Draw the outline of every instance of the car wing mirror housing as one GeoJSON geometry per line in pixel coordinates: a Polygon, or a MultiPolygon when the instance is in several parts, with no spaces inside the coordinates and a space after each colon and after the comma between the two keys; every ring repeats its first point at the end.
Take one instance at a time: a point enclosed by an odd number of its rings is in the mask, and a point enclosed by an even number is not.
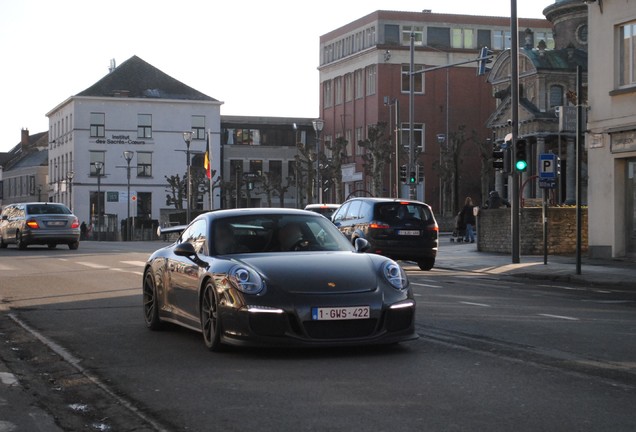
{"type": "Polygon", "coordinates": [[[370,244],[366,239],[360,238],[356,238],[354,244],[356,252],[360,253],[367,252],[370,248],[370,244]]]}
{"type": "Polygon", "coordinates": [[[200,258],[199,257],[192,243],[188,242],[184,242],[175,246],[174,251],[175,255],[185,257],[189,259],[198,265],[207,268],[209,267],[209,264],[200,258]]]}

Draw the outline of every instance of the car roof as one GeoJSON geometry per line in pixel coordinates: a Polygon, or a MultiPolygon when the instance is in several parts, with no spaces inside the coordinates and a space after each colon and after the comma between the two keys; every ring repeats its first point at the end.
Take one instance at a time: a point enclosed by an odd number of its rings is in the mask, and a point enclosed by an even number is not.
{"type": "Polygon", "coordinates": [[[212,211],[200,215],[199,218],[204,217],[208,219],[214,219],[230,217],[250,216],[267,215],[301,215],[322,218],[323,216],[311,211],[289,208],[243,208],[239,209],[228,209],[212,211]]]}
{"type": "Polygon", "coordinates": [[[408,199],[398,198],[393,198],[371,197],[354,197],[347,200],[346,202],[357,200],[361,200],[376,203],[406,203],[413,204],[428,205],[427,203],[420,201],[408,199]]]}

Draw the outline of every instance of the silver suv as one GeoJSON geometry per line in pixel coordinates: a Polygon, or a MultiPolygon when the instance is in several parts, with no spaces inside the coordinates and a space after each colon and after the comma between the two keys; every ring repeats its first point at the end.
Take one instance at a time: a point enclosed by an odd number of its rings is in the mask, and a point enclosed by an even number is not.
{"type": "Polygon", "coordinates": [[[43,202],[23,203],[6,205],[0,216],[0,248],[6,248],[8,244],[16,244],[18,248],[23,249],[32,244],[47,245],[50,249],[55,248],[57,244],[67,244],[69,248],[73,250],[79,248],[80,225],[76,216],[63,204],[43,202]]]}

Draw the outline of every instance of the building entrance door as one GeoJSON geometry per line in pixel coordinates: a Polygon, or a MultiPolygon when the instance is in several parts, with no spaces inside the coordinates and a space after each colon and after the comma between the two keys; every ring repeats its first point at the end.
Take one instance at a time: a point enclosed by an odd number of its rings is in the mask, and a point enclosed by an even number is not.
{"type": "Polygon", "coordinates": [[[628,161],[626,185],[626,194],[625,201],[627,214],[626,217],[626,231],[628,238],[627,251],[629,255],[636,256],[636,160],[633,159],[628,161]]]}

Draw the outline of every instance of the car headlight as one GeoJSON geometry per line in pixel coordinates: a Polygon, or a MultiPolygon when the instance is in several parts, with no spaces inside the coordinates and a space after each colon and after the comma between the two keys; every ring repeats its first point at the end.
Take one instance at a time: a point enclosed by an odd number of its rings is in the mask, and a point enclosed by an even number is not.
{"type": "Polygon", "coordinates": [[[407,288],[409,283],[406,274],[402,268],[396,263],[392,261],[387,261],[383,267],[383,274],[386,280],[395,288],[399,290],[403,290],[407,288]]]}
{"type": "Polygon", "coordinates": [[[233,282],[237,289],[246,294],[258,294],[264,289],[265,285],[263,280],[257,272],[245,266],[234,266],[229,273],[230,278],[233,282]]]}

